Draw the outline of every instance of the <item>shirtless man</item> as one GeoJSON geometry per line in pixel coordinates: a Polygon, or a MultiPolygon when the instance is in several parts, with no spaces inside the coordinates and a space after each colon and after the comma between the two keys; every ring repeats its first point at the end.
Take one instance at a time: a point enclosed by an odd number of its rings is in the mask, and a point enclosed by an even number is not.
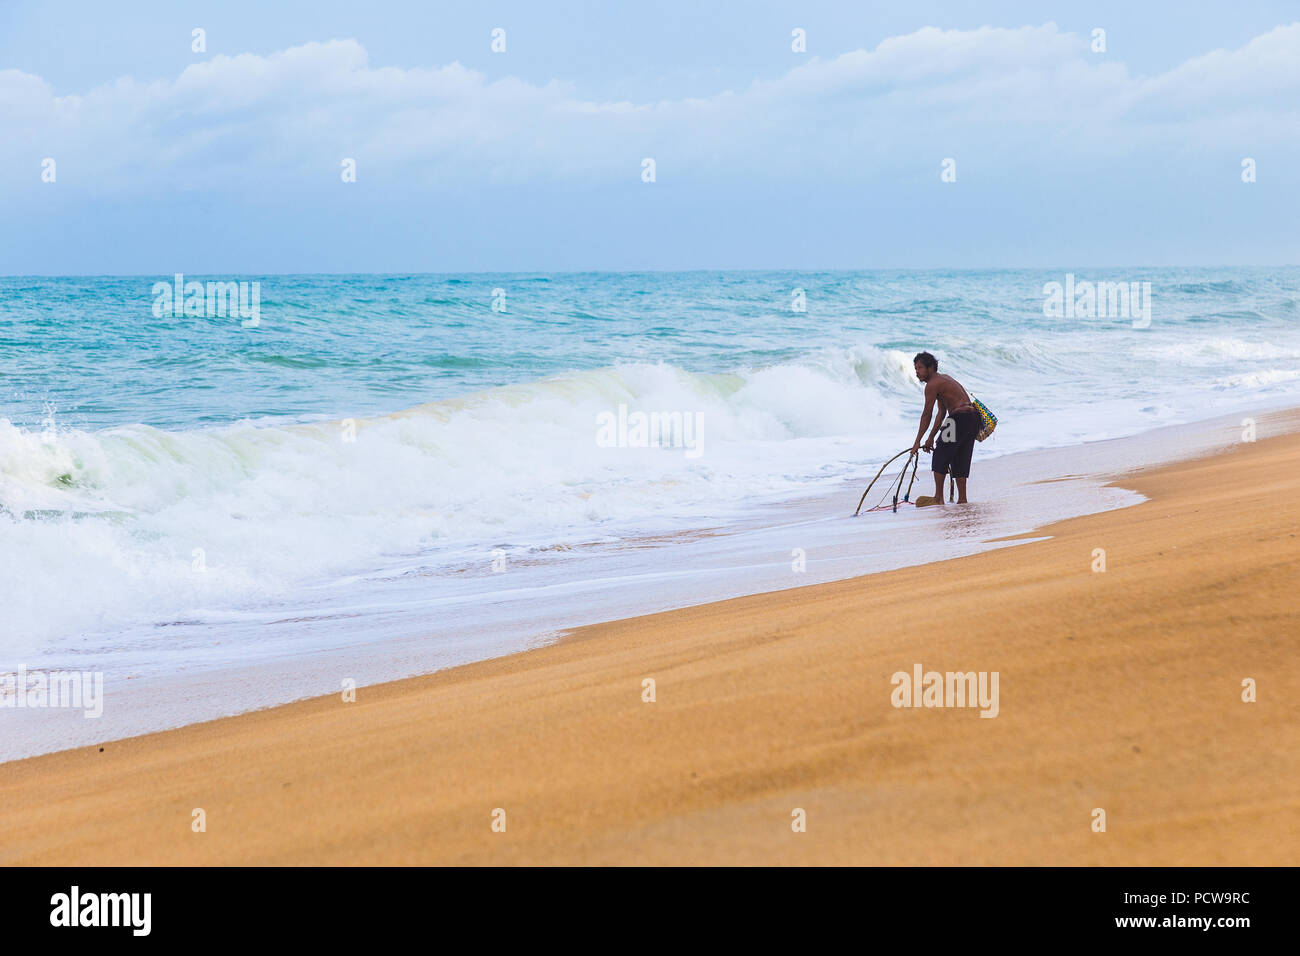
{"type": "Polygon", "coordinates": [[[919,381],[925,383],[925,404],[912,454],[922,450],[933,453],[931,465],[935,480],[935,503],[944,504],[943,485],[949,466],[957,486],[958,503],[967,503],[966,489],[975,439],[982,426],[981,418],[962,385],[949,375],[939,373],[937,359],[928,352],[921,352],[914,357],[914,370],[919,381]],[[933,427],[923,446],[922,437],[933,419],[933,427]],[[932,414],[936,403],[940,412],[936,417],[932,414]],[[937,444],[935,439],[942,429],[937,444]]]}

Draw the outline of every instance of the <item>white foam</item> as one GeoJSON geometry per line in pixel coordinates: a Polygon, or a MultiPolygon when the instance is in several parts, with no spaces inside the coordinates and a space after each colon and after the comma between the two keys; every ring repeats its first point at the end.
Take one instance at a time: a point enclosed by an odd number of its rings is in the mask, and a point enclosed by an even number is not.
{"type": "MultiPolygon", "coordinates": [[[[47,435],[0,423],[0,664],[90,639],[103,648],[131,628],[153,628],[138,640],[167,643],[173,622],[215,621],[228,612],[293,606],[304,591],[412,568],[446,571],[487,562],[492,553],[605,542],[734,522],[751,508],[815,493],[910,443],[922,395],[906,352],[864,346],[819,351],[765,368],[701,374],[663,363],[628,363],[489,391],[355,422],[355,442],[343,422],[260,421],[173,432],[137,424],[94,432],[63,429],[47,435]],[[675,412],[699,417],[700,455],[678,448],[600,447],[597,420],[622,406],[631,412],[675,412]]],[[[982,362],[968,381],[1003,419],[981,456],[1102,439],[1213,414],[1216,391],[1227,405],[1240,401],[1241,390],[1291,383],[1293,372],[1264,370],[1136,405],[1125,382],[1082,399],[1067,388],[1036,387],[1057,373],[1034,364],[1048,351],[1030,339],[972,349],[982,362]],[[1006,363],[1019,365],[1022,392],[995,397],[982,389],[1006,363]]]]}

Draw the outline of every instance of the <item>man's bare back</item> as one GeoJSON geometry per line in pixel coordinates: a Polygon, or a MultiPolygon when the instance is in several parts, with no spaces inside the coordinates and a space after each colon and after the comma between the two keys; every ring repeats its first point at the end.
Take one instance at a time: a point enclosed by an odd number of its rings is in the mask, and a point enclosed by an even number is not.
{"type": "Polygon", "coordinates": [[[935,372],[926,383],[925,398],[927,405],[932,401],[936,401],[940,408],[950,414],[973,408],[968,394],[962,385],[949,375],[935,372]]]}

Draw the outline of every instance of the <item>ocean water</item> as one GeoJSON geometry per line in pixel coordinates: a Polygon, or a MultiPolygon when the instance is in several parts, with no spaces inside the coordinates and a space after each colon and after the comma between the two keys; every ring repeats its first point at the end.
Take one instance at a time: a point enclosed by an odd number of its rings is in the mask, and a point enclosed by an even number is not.
{"type": "MultiPolygon", "coordinates": [[[[668,569],[683,531],[716,536],[762,521],[764,509],[845,486],[912,441],[921,404],[910,357],[924,348],[1000,416],[998,433],[978,450],[972,488],[978,498],[980,463],[996,455],[1124,436],[1246,408],[1283,405],[1300,397],[1300,269],[1077,270],[1074,281],[1150,282],[1150,316],[1046,316],[1044,284],[1067,281],[1061,271],[314,276],[186,276],[186,280],[259,282],[259,323],[250,328],[236,316],[156,315],[154,286],[172,276],[0,279],[0,669],[53,661],[128,662],[131,669],[194,667],[232,629],[244,631],[231,658],[246,659],[262,645],[289,656],[323,640],[311,620],[344,620],[347,634],[390,627],[393,611],[432,618],[469,592],[488,595],[505,570],[527,570],[542,603],[578,554],[586,567],[620,573],[620,554],[653,554],[668,569]],[[679,416],[689,447],[638,447],[635,415],[654,412],[679,416]]],[[[460,626],[475,627],[475,606],[461,603],[460,626]]]]}

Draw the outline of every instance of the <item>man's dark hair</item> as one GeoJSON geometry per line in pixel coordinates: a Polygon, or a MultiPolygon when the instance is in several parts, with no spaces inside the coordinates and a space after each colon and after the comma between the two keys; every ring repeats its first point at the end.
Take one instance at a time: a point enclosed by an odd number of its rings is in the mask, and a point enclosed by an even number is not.
{"type": "Polygon", "coordinates": [[[920,362],[926,367],[933,369],[937,371],[938,365],[938,361],[932,354],[927,351],[922,351],[915,356],[913,360],[913,364],[920,362]]]}

